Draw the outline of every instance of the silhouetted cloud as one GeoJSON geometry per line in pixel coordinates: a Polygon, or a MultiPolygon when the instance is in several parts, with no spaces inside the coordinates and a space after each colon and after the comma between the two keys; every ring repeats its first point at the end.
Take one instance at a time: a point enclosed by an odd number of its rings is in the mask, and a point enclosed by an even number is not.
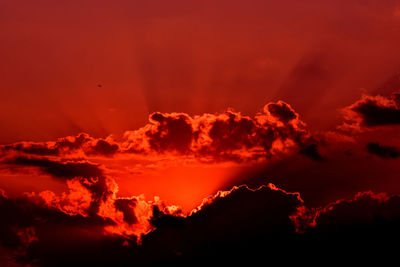
{"type": "Polygon", "coordinates": [[[371,142],[366,145],[367,151],[370,153],[382,158],[395,158],[400,157],[400,152],[397,148],[392,146],[388,146],[382,145],[376,142],[371,142]]]}
{"type": "MultiPolygon", "coordinates": [[[[13,251],[13,261],[24,264],[35,263],[41,266],[60,266],[81,263],[125,265],[136,264],[151,266],[159,264],[186,264],[194,260],[205,263],[211,259],[215,262],[233,262],[237,260],[246,260],[251,262],[261,256],[282,257],[289,254],[303,257],[292,259],[297,263],[316,254],[321,256],[333,253],[342,260],[344,256],[359,257],[359,253],[349,254],[345,251],[356,245],[366,251],[381,251],[380,248],[390,249],[393,243],[387,243],[399,237],[400,213],[400,197],[396,195],[378,194],[371,192],[360,192],[352,199],[342,199],[317,209],[307,208],[298,193],[290,193],[277,188],[271,184],[255,189],[251,189],[244,185],[235,187],[228,191],[221,191],[213,196],[206,198],[200,206],[185,216],[173,207],[168,207],[159,202],[147,202],[137,197],[127,198],[117,198],[114,192],[101,201],[101,207],[97,214],[84,214],[68,212],[67,207],[79,207],[79,203],[74,202],[74,188],[91,181],[77,180],[70,187],[69,197],[57,206],[55,201],[49,201],[49,194],[29,195],[18,198],[9,198],[2,194],[0,198],[0,212],[7,215],[0,222],[1,229],[0,244],[9,251],[13,251]],[[141,233],[142,244],[137,244],[137,230],[144,226],[149,227],[147,231],[141,233]]],[[[116,190],[115,184],[108,180],[108,191],[116,190]]]]}
{"type": "Polygon", "coordinates": [[[80,133],[79,135],[60,138],[55,141],[45,142],[22,142],[0,146],[0,151],[7,152],[18,152],[30,155],[45,156],[62,156],[82,152],[81,154],[111,156],[118,152],[119,148],[118,144],[110,140],[98,139],[91,137],[85,133],[80,133]]]}
{"type": "Polygon", "coordinates": [[[45,158],[34,158],[28,157],[18,156],[13,158],[4,160],[3,164],[11,165],[15,165],[23,167],[35,167],[44,173],[59,178],[64,178],[69,179],[77,177],[103,177],[103,172],[98,165],[92,164],[88,162],[63,162],[55,161],[45,158]]]}
{"type": "Polygon", "coordinates": [[[301,149],[300,152],[310,158],[317,161],[320,161],[324,159],[320,154],[318,150],[318,145],[315,143],[311,143],[313,144],[310,144],[301,149]]]}
{"type": "Polygon", "coordinates": [[[400,124],[400,110],[398,98],[398,94],[394,93],[391,98],[380,96],[372,96],[364,95],[361,99],[344,109],[344,112],[346,121],[344,126],[348,126],[350,127],[359,129],[363,127],[370,128],[380,126],[396,125],[400,124]]]}
{"type": "Polygon", "coordinates": [[[342,258],[351,258],[360,260],[364,260],[366,253],[386,258],[394,257],[396,249],[396,244],[400,234],[399,228],[400,224],[400,198],[397,194],[391,196],[384,193],[378,194],[371,192],[360,192],[352,199],[343,199],[339,200],[319,209],[315,214],[313,226],[306,231],[304,239],[310,246],[317,253],[323,257],[334,254],[342,258]]]}

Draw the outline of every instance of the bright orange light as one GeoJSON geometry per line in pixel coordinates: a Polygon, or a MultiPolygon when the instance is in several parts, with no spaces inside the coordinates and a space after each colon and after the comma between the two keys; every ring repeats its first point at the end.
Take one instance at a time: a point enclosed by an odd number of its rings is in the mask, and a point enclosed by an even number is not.
{"type": "Polygon", "coordinates": [[[230,179],[235,171],[234,167],[211,165],[207,166],[195,166],[173,167],[160,171],[150,171],[146,173],[136,174],[122,178],[116,178],[119,188],[118,196],[128,196],[144,194],[147,200],[152,200],[156,195],[168,204],[172,204],[180,206],[186,213],[201,203],[202,199],[218,191],[222,185],[230,179]]]}

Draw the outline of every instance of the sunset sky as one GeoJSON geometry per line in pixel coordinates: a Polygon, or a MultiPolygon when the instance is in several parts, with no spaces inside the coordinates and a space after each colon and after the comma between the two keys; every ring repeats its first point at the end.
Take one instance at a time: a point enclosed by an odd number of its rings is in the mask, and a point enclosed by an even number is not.
{"type": "Polygon", "coordinates": [[[78,266],[85,264],[112,266],[152,266],[162,264],[188,264],[214,258],[226,263],[232,261],[235,254],[254,259],[270,250],[271,255],[294,253],[306,259],[332,251],[338,257],[347,257],[352,244],[387,258],[394,247],[389,246],[400,234],[400,0],[275,1],[269,0],[232,1],[137,0],[102,0],[58,1],[1,0],[0,8],[0,218],[0,266],[78,266]]]}

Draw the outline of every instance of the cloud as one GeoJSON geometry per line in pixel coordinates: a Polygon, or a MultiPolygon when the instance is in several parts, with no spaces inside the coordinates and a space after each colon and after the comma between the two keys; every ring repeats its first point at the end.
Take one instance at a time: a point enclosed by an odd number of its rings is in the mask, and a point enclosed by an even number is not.
{"type": "Polygon", "coordinates": [[[312,143],[307,146],[306,146],[300,150],[300,154],[301,153],[312,159],[317,161],[321,161],[324,159],[321,155],[318,149],[318,144],[316,143],[312,143]]]}
{"type": "MultiPolygon", "coordinates": [[[[112,138],[98,139],[85,134],[42,143],[22,142],[1,147],[1,167],[16,170],[33,169],[66,182],[68,189],[62,195],[49,190],[11,198],[1,195],[0,214],[8,214],[0,224],[2,236],[0,240],[0,263],[2,249],[10,255],[7,259],[16,263],[52,266],[80,264],[151,265],[200,261],[215,258],[222,262],[232,262],[237,257],[243,259],[257,259],[261,255],[279,258],[289,255],[305,255],[309,258],[316,252],[332,251],[337,244],[368,244],[375,248],[364,236],[383,242],[390,238],[386,229],[395,230],[399,223],[398,197],[368,192],[358,194],[351,200],[340,199],[375,184],[377,175],[385,180],[384,172],[393,172],[388,166],[392,161],[378,160],[374,157],[365,157],[365,147],[353,137],[350,141],[341,135],[331,134],[326,139],[313,136],[293,108],[285,102],[268,103],[259,113],[252,117],[230,110],[224,113],[193,116],[183,113],[152,113],[148,124],[134,131],[129,131],[118,141],[112,138]],[[201,205],[186,214],[179,207],[162,201],[157,197],[149,200],[143,195],[119,196],[117,180],[111,177],[111,170],[139,162],[129,157],[144,158],[152,164],[163,158],[173,161],[186,160],[198,163],[234,162],[239,163],[257,162],[264,169],[254,175],[260,179],[253,183],[250,178],[253,174],[245,169],[246,182],[231,181],[231,185],[248,184],[239,186],[225,185],[227,189],[204,199],[201,205]],[[350,155],[343,152],[358,145],[363,156],[357,159],[357,151],[350,155]],[[272,184],[265,185],[266,179],[294,193],[283,190],[272,184]],[[363,181],[349,181],[354,176],[363,181]],[[384,238],[378,238],[383,230],[384,238]],[[331,151],[332,146],[341,148],[331,151]],[[339,198],[336,202],[325,204],[339,198]]],[[[381,157],[398,157],[397,148],[369,142],[367,149],[371,153],[381,157]]],[[[360,128],[374,128],[365,124],[363,115],[356,109],[350,109],[359,120],[354,120],[360,128]]],[[[397,101],[395,96],[387,105],[391,106],[397,101]]]]}
{"type": "Polygon", "coordinates": [[[370,191],[358,193],[353,199],[341,199],[317,210],[315,214],[313,227],[307,230],[304,237],[310,245],[315,249],[317,253],[322,252],[322,255],[334,254],[344,258],[348,256],[354,258],[363,259],[364,253],[372,253],[381,257],[392,257],[395,255],[396,243],[400,235],[399,227],[400,225],[400,197],[397,195],[390,195],[383,193],[378,194],[370,191]]]}
{"type": "MultiPolygon", "coordinates": [[[[74,245],[83,250],[68,256],[72,257],[88,253],[91,247],[86,248],[81,244],[92,244],[101,240],[115,239],[120,240],[118,249],[123,250],[123,241],[136,242],[138,231],[151,227],[139,234],[146,234],[155,229],[154,224],[161,228],[170,226],[165,223],[165,217],[175,218],[175,220],[183,220],[189,228],[176,237],[181,238],[190,233],[186,238],[200,238],[200,230],[210,238],[224,227],[226,221],[233,220],[234,224],[226,234],[234,234],[241,230],[251,231],[255,228],[247,227],[244,215],[251,215],[250,219],[263,215],[262,222],[267,222],[276,228],[285,229],[291,226],[289,214],[295,212],[298,205],[302,205],[298,194],[291,194],[275,189],[272,185],[253,190],[243,186],[237,187],[228,192],[220,192],[215,196],[204,201],[202,205],[191,216],[184,218],[175,208],[169,209],[158,200],[154,202],[145,202],[141,197],[123,198],[117,198],[115,192],[104,199],[100,200],[100,208],[97,215],[81,212],[83,207],[88,208],[86,199],[78,203],[76,197],[85,198],[85,194],[75,194],[84,190],[86,180],[74,180],[70,185],[70,191],[59,198],[49,192],[43,192],[37,195],[32,194],[17,198],[9,198],[2,193],[0,200],[0,214],[8,214],[0,221],[2,234],[0,240],[2,246],[15,249],[25,246],[26,250],[24,259],[18,260],[28,261],[38,257],[44,266],[64,260],[74,245]],[[219,211],[224,216],[220,219],[216,218],[219,211]],[[256,209],[257,204],[262,204],[260,209],[256,209]],[[56,239],[49,237],[55,235],[56,239]],[[68,248],[65,252],[61,250],[68,248]]],[[[109,187],[115,186],[112,181],[107,181],[109,187]]],[[[136,247],[135,243],[130,243],[132,251],[136,247]]],[[[98,256],[103,256],[112,258],[112,253],[98,256]]],[[[148,257],[152,248],[146,248],[148,257]]],[[[118,188],[108,188],[109,192],[118,188]]]]}
{"type": "MultiPolygon", "coordinates": [[[[105,139],[91,137],[85,133],[74,136],[70,136],[47,142],[21,142],[0,146],[1,156],[6,157],[11,155],[25,157],[31,156],[90,159],[98,157],[103,158],[139,156],[146,158],[157,157],[157,155],[167,155],[183,159],[207,163],[222,162],[242,162],[261,161],[276,158],[302,150],[312,152],[308,145],[315,145],[305,123],[300,120],[299,116],[290,105],[281,101],[274,103],[268,103],[262,110],[253,117],[243,115],[239,112],[228,110],[224,113],[216,114],[206,114],[191,116],[184,113],[168,113],[154,112],[149,117],[149,122],[141,128],[131,131],[126,131],[122,139],[116,141],[111,135],[105,139]]],[[[318,158],[316,149],[313,153],[302,153],[314,159],[318,158]]]]}
{"type": "Polygon", "coordinates": [[[375,155],[382,158],[395,158],[400,157],[400,152],[397,148],[392,146],[388,146],[382,145],[376,142],[371,142],[366,145],[367,151],[371,154],[375,155]]]}
{"type": "Polygon", "coordinates": [[[118,145],[114,143],[112,144],[104,140],[100,139],[101,140],[97,140],[91,150],[87,151],[89,152],[87,153],[96,154],[107,156],[114,155],[119,150],[119,146],[118,145]]]}
{"type": "Polygon", "coordinates": [[[154,231],[143,237],[143,246],[165,248],[159,253],[167,260],[189,262],[196,258],[200,262],[207,259],[230,261],[234,258],[241,259],[247,258],[252,251],[256,254],[262,250],[269,253],[278,252],[282,246],[291,247],[289,239],[297,235],[295,223],[293,218],[304,208],[302,199],[298,193],[288,193],[270,184],[256,189],[251,189],[245,185],[235,187],[227,191],[220,191],[214,195],[203,200],[203,203],[186,217],[180,217],[155,213],[152,223],[158,226],[154,231]]]}
{"type": "Polygon", "coordinates": [[[88,261],[104,264],[103,260],[114,261],[114,252],[123,251],[124,244],[130,244],[130,248],[136,248],[141,236],[154,229],[150,222],[154,207],[164,214],[179,214],[174,208],[169,208],[158,199],[151,201],[146,201],[143,196],[124,198],[116,197],[118,187],[113,179],[107,178],[90,179],[82,178],[76,178],[68,181],[69,190],[60,196],[48,190],[38,194],[32,193],[16,198],[9,198],[1,190],[0,201],[0,211],[2,218],[0,225],[0,255],[2,246],[8,255],[14,255],[14,259],[8,258],[8,264],[14,262],[28,265],[36,263],[42,266],[57,266],[88,261]],[[99,252],[104,251],[104,256],[99,252]]]}
{"type": "MultiPolygon", "coordinates": [[[[227,191],[220,191],[214,195],[204,199],[202,204],[188,215],[183,215],[176,207],[164,205],[160,200],[146,201],[141,197],[120,198],[116,196],[117,185],[111,180],[106,181],[109,193],[106,198],[100,200],[100,208],[97,214],[70,213],[71,207],[81,208],[88,205],[76,202],[77,191],[93,192],[87,184],[99,182],[77,179],[71,181],[70,190],[64,196],[49,201],[48,194],[31,194],[16,198],[9,198],[2,193],[0,200],[0,214],[7,214],[0,223],[1,227],[0,245],[15,256],[13,260],[17,263],[29,264],[36,263],[42,266],[49,266],[78,263],[107,264],[137,264],[151,266],[162,263],[169,264],[176,264],[192,262],[205,262],[211,259],[216,262],[233,262],[239,260],[251,261],[259,259],[260,255],[276,258],[293,255],[297,262],[318,255],[342,252],[354,245],[368,248],[391,247],[386,241],[396,239],[399,233],[398,228],[400,221],[400,197],[396,195],[378,194],[371,192],[358,193],[353,199],[341,199],[319,208],[308,208],[298,193],[290,193],[278,188],[271,184],[252,189],[245,185],[235,187],[227,191]],[[144,230],[140,236],[142,243],[137,245],[138,232],[144,230]]],[[[335,254],[339,259],[345,254],[335,254]]]]}
{"type": "Polygon", "coordinates": [[[77,177],[102,177],[104,172],[100,169],[98,165],[92,164],[88,162],[64,162],[56,161],[45,158],[37,158],[29,157],[17,156],[10,159],[5,159],[2,163],[6,165],[11,165],[25,167],[33,167],[37,168],[42,172],[57,178],[62,178],[69,179],[77,177]]]}
{"type": "Polygon", "coordinates": [[[111,156],[118,152],[119,148],[119,145],[113,141],[111,137],[105,139],[98,139],[91,137],[85,133],[81,133],[76,136],[69,136],[57,139],[56,141],[42,142],[27,142],[27,141],[1,146],[0,149],[4,153],[20,152],[24,154],[42,156],[57,156],[78,155],[94,155],[111,156]]]}
{"type": "Polygon", "coordinates": [[[127,131],[124,136],[126,141],[122,144],[123,150],[132,153],[171,153],[177,155],[190,156],[202,161],[210,162],[217,161],[233,161],[237,162],[254,161],[270,158],[295,151],[300,147],[306,146],[310,139],[310,135],[304,123],[299,119],[299,115],[286,103],[280,102],[267,104],[262,111],[253,117],[245,116],[238,112],[229,110],[221,114],[206,114],[192,117],[183,113],[163,113],[157,112],[150,115],[149,124],[135,131],[127,131]]]}
{"type": "Polygon", "coordinates": [[[335,254],[335,260],[350,260],[359,259],[366,252],[374,252],[378,255],[397,256],[395,242],[400,235],[398,229],[400,222],[399,196],[395,195],[379,194],[371,192],[361,192],[351,199],[341,199],[320,208],[308,208],[301,199],[298,193],[289,193],[270,185],[253,190],[245,186],[234,187],[232,190],[219,192],[215,195],[204,200],[202,205],[185,218],[159,214],[153,219],[157,224],[157,229],[144,237],[143,246],[163,248],[157,255],[164,255],[163,260],[168,260],[172,262],[187,263],[195,259],[199,262],[205,263],[211,259],[216,262],[232,263],[243,260],[250,262],[264,256],[273,260],[280,261],[289,255],[293,256],[293,263],[307,262],[316,257],[328,257],[335,254]],[[363,249],[359,254],[357,248],[363,249]]]}
{"type": "Polygon", "coordinates": [[[120,198],[116,197],[116,184],[112,181],[107,181],[108,191],[113,191],[107,198],[101,199],[98,214],[81,213],[82,206],[87,208],[87,201],[77,202],[75,198],[77,191],[84,191],[85,183],[91,183],[91,181],[75,179],[70,185],[70,191],[61,197],[51,196],[48,192],[37,195],[33,194],[15,199],[3,197],[0,203],[0,212],[12,212],[2,222],[2,229],[11,235],[10,237],[3,236],[2,246],[15,249],[21,245],[27,237],[21,238],[17,232],[10,230],[18,227],[28,233],[34,233],[24,251],[25,257],[16,259],[25,263],[39,262],[42,267],[90,260],[95,264],[115,262],[113,264],[132,263],[144,263],[152,265],[158,262],[173,260],[178,260],[176,252],[182,253],[186,259],[199,256],[198,252],[211,254],[211,249],[218,244],[225,246],[224,251],[245,241],[247,234],[250,242],[257,235],[261,238],[272,238],[271,247],[278,238],[285,238],[288,233],[295,234],[294,225],[290,216],[297,213],[303,203],[298,193],[289,193],[270,185],[253,190],[245,186],[239,186],[227,191],[221,191],[212,197],[206,198],[200,206],[189,215],[185,216],[176,207],[164,205],[160,200],[146,201],[142,197],[120,198]],[[209,248],[197,251],[196,247],[204,245],[209,248]],[[140,245],[135,244],[141,237],[144,242],[140,245]],[[71,212],[73,207],[80,212],[71,212]]]}
{"type": "Polygon", "coordinates": [[[277,118],[281,121],[285,123],[287,123],[290,121],[298,118],[298,114],[286,103],[282,102],[277,102],[279,103],[271,103],[266,106],[266,107],[271,115],[277,118]]]}
{"type": "Polygon", "coordinates": [[[380,126],[399,125],[400,123],[400,116],[399,95],[398,93],[394,93],[391,98],[380,96],[373,96],[363,95],[361,99],[357,101],[343,110],[345,118],[345,123],[341,128],[352,128],[356,129],[371,128],[380,126]]]}

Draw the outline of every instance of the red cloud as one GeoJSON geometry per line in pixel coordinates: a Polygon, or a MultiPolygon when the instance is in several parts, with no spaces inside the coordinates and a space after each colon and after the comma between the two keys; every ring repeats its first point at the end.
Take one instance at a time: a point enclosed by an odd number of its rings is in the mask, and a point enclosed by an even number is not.
{"type": "Polygon", "coordinates": [[[149,119],[150,123],[138,130],[125,132],[125,140],[122,146],[124,151],[135,153],[171,153],[188,156],[193,156],[197,159],[204,161],[242,161],[257,160],[275,156],[292,151],[299,147],[307,146],[311,141],[310,135],[305,125],[299,118],[298,114],[286,103],[280,102],[267,104],[262,111],[252,118],[233,111],[228,111],[222,114],[206,114],[192,117],[183,113],[152,113],[149,119]]]}
{"type": "MultiPolygon", "coordinates": [[[[155,112],[149,116],[149,123],[140,129],[126,132],[122,141],[118,142],[111,137],[104,139],[91,138],[88,134],[82,133],[75,137],[71,136],[59,139],[53,142],[21,142],[0,147],[3,157],[9,155],[30,155],[50,157],[79,157],[88,158],[96,156],[110,157],[116,155],[122,155],[137,154],[145,156],[149,154],[170,154],[205,162],[215,162],[232,161],[237,162],[262,160],[268,158],[278,157],[282,155],[296,151],[310,151],[309,146],[315,144],[305,124],[299,119],[299,115],[287,103],[280,102],[267,104],[260,113],[253,117],[245,116],[240,113],[229,110],[221,114],[206,114],[193,116],[183,113],[165,113],[155,112]]],[[[303,154],[316,158],[317,157],[307,152],[303,154]]],[[[318,154],[315,148],[313,154],[318,154]]]]}

